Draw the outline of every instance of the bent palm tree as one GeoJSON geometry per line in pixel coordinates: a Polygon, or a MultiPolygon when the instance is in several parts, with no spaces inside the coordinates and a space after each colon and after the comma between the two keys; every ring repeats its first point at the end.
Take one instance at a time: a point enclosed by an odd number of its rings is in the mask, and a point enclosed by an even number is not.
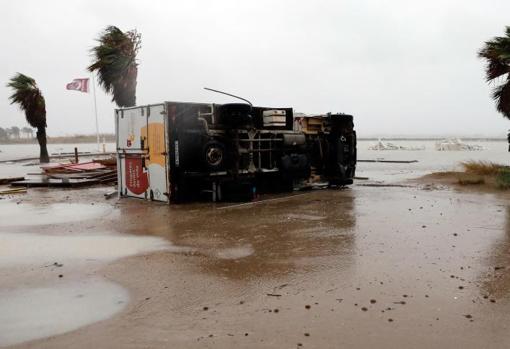
{"type": "Polygon", "coordinates": [[[503,114],[506,118],[510,119],[510,26],[506,26],[505,36],[500,37],[496,37],[489,41],[485,42],[485,46],[479,51],[478,56],[485,59],[487,61],[486,72],[486,78],[488,82],[501,81],[499,78],[503,78],[505,80],[493,89],[492,97],[496,102],[497,110],[503,114]]]}
{"type": "Polygon", "coordinates": [[[120,107],[128,107],[136,105],[136,91],[137,69],[136,55],[141,46],[141,35],[135,30],[123,32],[118,28],[114,26],[108,26],[97,40],[99,44],[91,50],[93,57],[93,63],[87,68],[91,72],[97,71],[99,84],[103,87],[106,92],[113,95],[112,100],[120,107]]]}
{"type": "Polygon", "coordinates": [[[6,86],[12,88],[13,93],[9,98],[12,104],[17,104],[25,114],[27,122],[33,127],[37,129],[37,138],[40,148],[40,162],[45,163],[49,162],[46,140],[46,117],[45,100],[34,79],[18,72],[8,83],[6,86]]]}

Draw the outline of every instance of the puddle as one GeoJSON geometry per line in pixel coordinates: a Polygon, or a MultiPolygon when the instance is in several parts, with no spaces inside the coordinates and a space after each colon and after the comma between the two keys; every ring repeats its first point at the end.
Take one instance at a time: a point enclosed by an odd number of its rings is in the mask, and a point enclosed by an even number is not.
{"type": "Polygon", "coordinates": [[[188,248],[173,246],[164,239],[156,237],[119,235],[113,234],[77,236],[48,235],[25,233],[0,233],[0,267],[6,267],[14,265],[22,265],[42,263],[83,262],[93,260],[107,261],[151,251],[165,250],[176,252],[181,252],[189,250],[188,248]]]}
{"type": "MultiPolygon", "coordinates": [[[[0,346],[9,345],[60,334],[106,319],[121,311],[128,301],[128,292],[119,285],[103,279],[84,277],[80,281],[66,283],[62,279],[50,285],[42,284],[32,288],[17,287],[0,289],[0,346]]],[[[123,257],[161,250],[175,252],[188,251],[188,248],[175,247],[160,237],[134,236],[107,233],[81,236],[37,234],[33,233],[0,233],[0,269],[24,266],[33,270],[33,266],[51,266],[55,263],[63,264],[63,269],[85,263],[88,271],[97,268],[97,264],[90,264],[90,262],[107,262],[123,257]]],[[[16,285],[23,285],[23,279],[19,279],[16,285]]]]}
{"type": "Polygon", "coordinates": [[[0,291],[0,346],[6,346],[68,332],[88,324],[109,318],[123,309],[127,303],[129,298],[127,291],[115,283],[99,280],[89,280],[81,283],[63,284],[50,288],[12,289],[0,291]]]}
{"type": "Polygon", "coordinates": [[[255,252],[252,246],[250,245],[245,245],[247,246],[242,246],[230,248],[223,249],[219,251],[216,253],[216,257],[220,258],[221,259],[238,259],[247,257],[251,255],[255,252]]]}
{"type": "Polygon", "coordinates": [[[0,227],[27,226],[68,223],[71,222],[93,219],[107,215],[113,210],[111,206],[98,204],[94,205],[80,204],[65,204],[61,203],[40,205],[24,204],[17,205],[12,202],[0,202],[0,227]]]}

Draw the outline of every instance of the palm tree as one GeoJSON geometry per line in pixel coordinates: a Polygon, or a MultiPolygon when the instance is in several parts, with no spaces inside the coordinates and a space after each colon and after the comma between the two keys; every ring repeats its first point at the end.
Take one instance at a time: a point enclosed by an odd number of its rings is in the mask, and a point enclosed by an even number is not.
{"type": "Polygon", "coordinates": [[[87,68],[91,72],[97,71],[98,81],[107,93],[113,95],[112,100],[120,107],[128,107],[136,105],[137,62],[136,56],[141,46],[141,35],[135,30],[123,32],[118,28],[114,26],[108,26],[97,40],[99,44],[92,49],[93,63],[87,68]]]}
{"type": "Polygon", "coordinates": [[[45,100],[34,79],[18,72],[9,82],[6,86],[12,88],[13,93],[9,98],[12,104],[18,104],[21,110],[25,112],[26,119],[29,125],[37,129],[37,137],[40,147],[40,162],[45,163],[49,162],[49,159],[46,142],[46,117],[45,100]]]}
{"type": "Polygon", "coordinates": [[[510,26],[507,26],[505,32],[505,36],[499,37],[495,37],[491,40],[486,42],[483,48],[479,51],[478,56],[486,60],[487,61],[486,72],[486,78],[488,82],[495,82],[499,83],[493,90],[492,96],[496,103],[497,110],[502,113],[504,117],[510,119],[510,26]]]}
{"type": "Polygon", "coordinates": [[[12,126],[9,130],[10,133],[14,139],[19,139],[20,137],[20,128],[16,126],[12,126]]]}
{"type": "Polygon", "coordinates": [[[8,138],[8,133],[5,128],[0,127],[0,141],[7,140],[8,138]]]}
{"type": "Polygon", "coordinates": [[[33,129],[29,127],[23,127],[21,130],[21,132],[26,136],[24,137],[28,139],[33,138],[33,129]]]}

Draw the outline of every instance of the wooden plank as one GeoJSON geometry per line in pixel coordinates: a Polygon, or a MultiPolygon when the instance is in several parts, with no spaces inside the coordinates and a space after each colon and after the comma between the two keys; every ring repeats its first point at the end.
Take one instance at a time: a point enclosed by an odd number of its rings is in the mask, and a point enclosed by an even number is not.
{"type": "Polygon", "coordinates": [[[14,189],[3,190],[5,191],[0,191],[0,195],[8,195],[19,194],[26,193],[27,191],[27,189],[23,188],[12,188],[14,189]]]}
{"type": "Polygon", "coordinates": [[[8,184],[17,181],[24,180],[24,177],[9,177],[7,178],[0,178],[0,185],[8,184]]]}
{"type": "Polygon", "coordinates": [[[376,160],[357,160],[357,162],[364,162],[377,163],[375,162],[384,163],[406,163],[404,164],[412,163],[416,163],[419,161],[417,160],[380,160],[374,159],[376,160]]]}
{"type": "Polygon", "coordinates": [[[11,183],[11,186],[26,187],[77,187],[98,184],[99,182],[98,180],[84,179],[71,179],[67,180],[57,179],[44,178],[42,179],[29,179],[15,182],[11,183]]]}

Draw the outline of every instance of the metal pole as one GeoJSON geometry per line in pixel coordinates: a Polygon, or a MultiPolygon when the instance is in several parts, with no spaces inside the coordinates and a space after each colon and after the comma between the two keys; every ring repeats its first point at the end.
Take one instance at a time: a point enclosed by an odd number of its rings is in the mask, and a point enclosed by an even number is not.
{"type": "Polygon", "coordinates": [[[92,83],[93,95],[94,103],[95,119],[96,133],[97,147],[98,153],[100,150],[100,144],[99,131],[98,120],[97,105],[96,96],[95,83],[94,74],[92,74],[92,83]]]}

